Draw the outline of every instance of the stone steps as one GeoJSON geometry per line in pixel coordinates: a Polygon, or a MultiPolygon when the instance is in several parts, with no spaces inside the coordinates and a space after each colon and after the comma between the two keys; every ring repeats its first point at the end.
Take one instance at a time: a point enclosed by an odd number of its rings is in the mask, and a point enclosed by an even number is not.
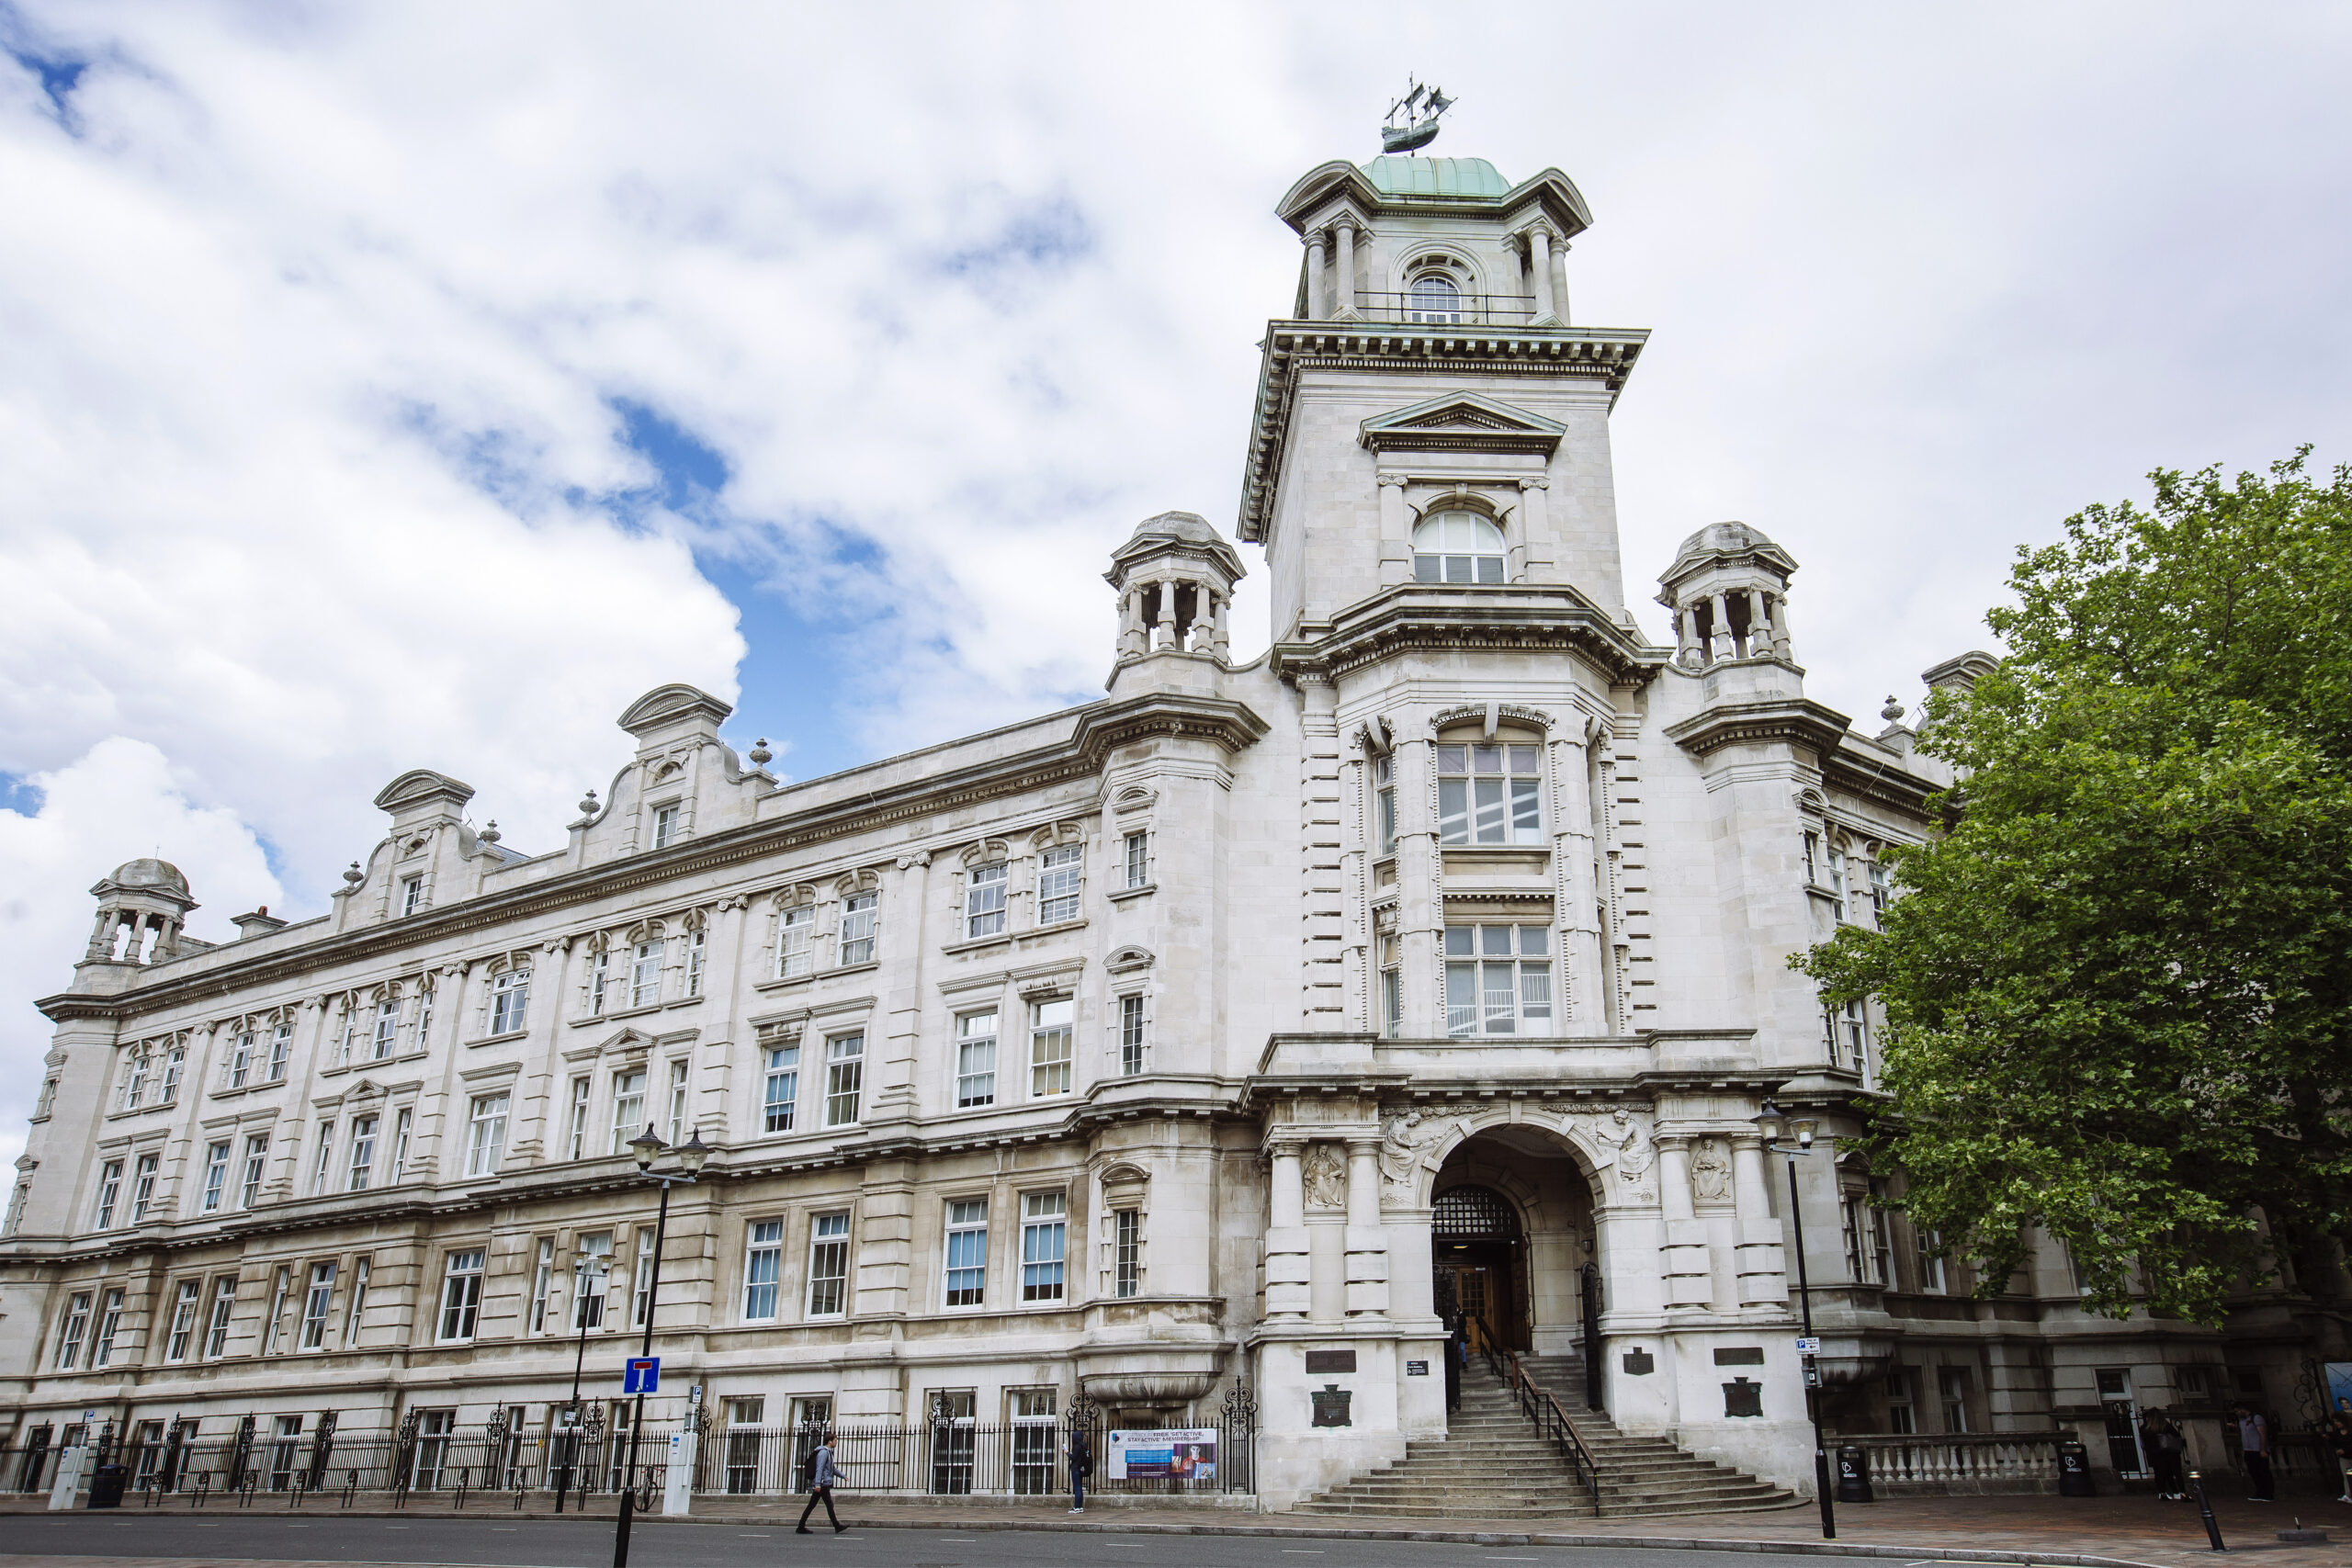
{"type": "MultiPolygon", "coordinates": [[[[1598,1500],[1520,1410],[1510,1392],[1480,1366],[1465,1372],[1459,1408],[1443,1440],[1412,1440],[1397,1464],[1368,1472],[1297,1506],[1297,1512],[1317,1515],[1523,1519],[1668,1517],[1681,1514],[1749,1511],[1787,1506],[1793,1495],[1781,1489],[1685,1452],[1662,1438],[1628,1437],[1617,1432],[1603,1415],[1562,1403],[1593,1452],[1598,1469],[1598,1500]]],[[[1580,1362],[1549,1358],[1544,1364],[1522,1361],[1541,1386],[1582,1388],[1580,1362]]]]}

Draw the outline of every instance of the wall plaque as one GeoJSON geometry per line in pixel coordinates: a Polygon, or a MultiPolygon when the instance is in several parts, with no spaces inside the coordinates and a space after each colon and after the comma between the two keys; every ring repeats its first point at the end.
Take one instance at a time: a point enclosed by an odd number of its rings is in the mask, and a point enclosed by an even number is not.
{"type": "Polygon", "coordinates": [[[1713,1363],[1718,1366],[1761,1366],[1766,1362],[1762,1348],[1716,1348],[1713,1352],[1713,1363]]]}
{"type": "Polygon", "coordinates": [[[1628,1375],[1649,1375],[1655,1369],[1655,1360],[1651,1354],[1645,1349],[1636,1348],[1624,1354],[1622,1359],[1623,1371],[1628,1375]]]}
{"type": "Polygon", "coordinates": [[[1424,1377],[1429,1375],[1429,1362],[1425,1360],[1407,1360],[1406,1365],[1406,1375],[1409,1377],[1424,1377]]]}
{"type": "Polygon", "coordinates": [[[1761,1385],[1741,1376],[1734,1382],[1723,1384],[1726,1417],[1759,1417],[1763,1414],[1760,1404],[1761,1385]]]}
{"type": "Polygon", "coordinates": [[[1308,1375],[1328,1374],[1351,1374],[1357,1371],[1356,1350],[1350,1348],[1338,1350],[1308,1350],[1305,1352],[1305,1371],[1308,1375]]]}
{"type": "Polygon", "coordinates": [[[1336,1384],[1327,1384],[1323,1390],[1310,1392],[1313,1412],[1311,1426],[1315,1427],[1344,1427],[1351,1426],[1351,1392],[1339,1388],[1336,1384]]]}

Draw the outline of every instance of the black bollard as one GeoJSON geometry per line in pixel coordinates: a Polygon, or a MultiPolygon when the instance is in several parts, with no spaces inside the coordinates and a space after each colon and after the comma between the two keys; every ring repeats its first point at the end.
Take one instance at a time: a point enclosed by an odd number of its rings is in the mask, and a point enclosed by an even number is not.
{"type": "Polygon", "coordinates": [[[2201,1472],[2192,1469],[2188,1472],[2188,1481],[2196,1498],[2203,1523],[2213,1551],[2218,1552],[2227,1551],[2201,1480],[2201,1472]]]}

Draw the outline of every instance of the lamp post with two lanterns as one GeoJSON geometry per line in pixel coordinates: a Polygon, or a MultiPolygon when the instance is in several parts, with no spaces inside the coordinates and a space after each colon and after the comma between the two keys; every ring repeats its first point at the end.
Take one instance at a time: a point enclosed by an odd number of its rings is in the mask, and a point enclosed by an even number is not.
{"type": "Polygon", "coordinates": [[[1801,1355],[1806,1405],[1815,1438],[1815,1483],[1825,1540],[1837,1539],[1829,1466],[1820,1418],[1816,1343],[1812,1318],[1801,1206],[1795,1164],[1798,1156],[1812,1154],[1818,1122],[1812,1117],[1790,1117],[1768,1096],[1754,1121],[1762,1135],[1764,1151],[1786,1156],[1797,1261],[1798,1287],[1804,1346],[1801,1355]],[[1782,1144],[1783,1134],[1794,1137],[1794,1146],[1782,1144]]]}
{"type": "MultiPolygon", "coordinates": [[[[646,1293],[642,1356],[650,1357],[658,1296],[660,1268],[671,1186],[679,1181],[693,1183],[710,1152],[695,1132],[685,1144],[675,1148],[681,1168],[674,1172],[653,1172],[653,1159],[670,1148],[650,1124],[643,1134],[628,1142],[639,1169],[660,1182],[662,1189],[646,1293]]],[[[640,1392],[636,1397],[630,1426],[626,1485],[619,1499],[614,1568],[626,1568],[638,1482],[638,1444],[644,1414],[644,1395],[640,1392]]]]}

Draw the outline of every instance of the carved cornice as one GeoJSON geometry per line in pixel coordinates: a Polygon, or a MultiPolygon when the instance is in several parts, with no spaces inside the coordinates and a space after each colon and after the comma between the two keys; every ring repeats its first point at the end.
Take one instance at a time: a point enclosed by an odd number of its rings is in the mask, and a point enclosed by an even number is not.
{"type": "Polygon", "coordinates": [[[1613,405],[1649,335],[1645,330],[1522,327],[1463,328],[1333,321],[1271,321],[1262,346],[1261,372],[1247,456],[1237,533],[1245,541],[1262,543],[1275,509],[1275,491],[1301,372],[1313,369],[1433,375],[1459,378],[1505,374],[1517,378],[1566,378],[1597,380],[1605,386],[1613,405]]]}
{"type": "Polygon", "coordinates": [[[1404,651],[1483,649],[1576,652],[1587,658],[1614,683],[1643,683],[1671,660],[1671,649],[1649,647],[1569,586],[1553,585],[1482,589],[1459,585],[1408,583],[1391,587],[1342,611],[1320,635],[1277,642],[1272,650],[1272,669],[1287,680],[1314,675],[1331,680],[1404,651]]]}
{"type": "Polygon", "coordinates": [[[1726,745],[1789,744],[1806,748],[1826,760],[1849,729],[1848,718],[1826,705],[1803,697],[1782,697],[1756,702],[1719,705],[1666,728],[1666,736],[1694,754],[1702,757],[1726,745]]]}
{"type": "MultiPolygon", "coordinates": [[[[355,931],[109,995],[62,992],[36,1003],[51,1021],[126,1017],[188,1005],[292,980],[315,972],[420,950],[434,951],[452,939],[811,848],[831,840],[1098,775],[1114,748],[1155,736],[1208,739],[1230,754],[1251,745],[1270,732],[1266,722],[1240,702],[1182,694],[1149,694],[1081,707],[1068,737],[1012,755],[940,770],[866,793],[846,790],[836,798],[780,818],[692,839],[680,844],[355,931]]],[[[894,863],[904,848],[875,851],[875,863],[894,863]]]]}
{"type": "Polygon", "coordinates": [[[1930,817],[1929,798],[1946,787],[1929,779],[1872,758],[1857,749],[1840,745],[1822,758],[1825,784],[1918,817],[1930,817]]]}

